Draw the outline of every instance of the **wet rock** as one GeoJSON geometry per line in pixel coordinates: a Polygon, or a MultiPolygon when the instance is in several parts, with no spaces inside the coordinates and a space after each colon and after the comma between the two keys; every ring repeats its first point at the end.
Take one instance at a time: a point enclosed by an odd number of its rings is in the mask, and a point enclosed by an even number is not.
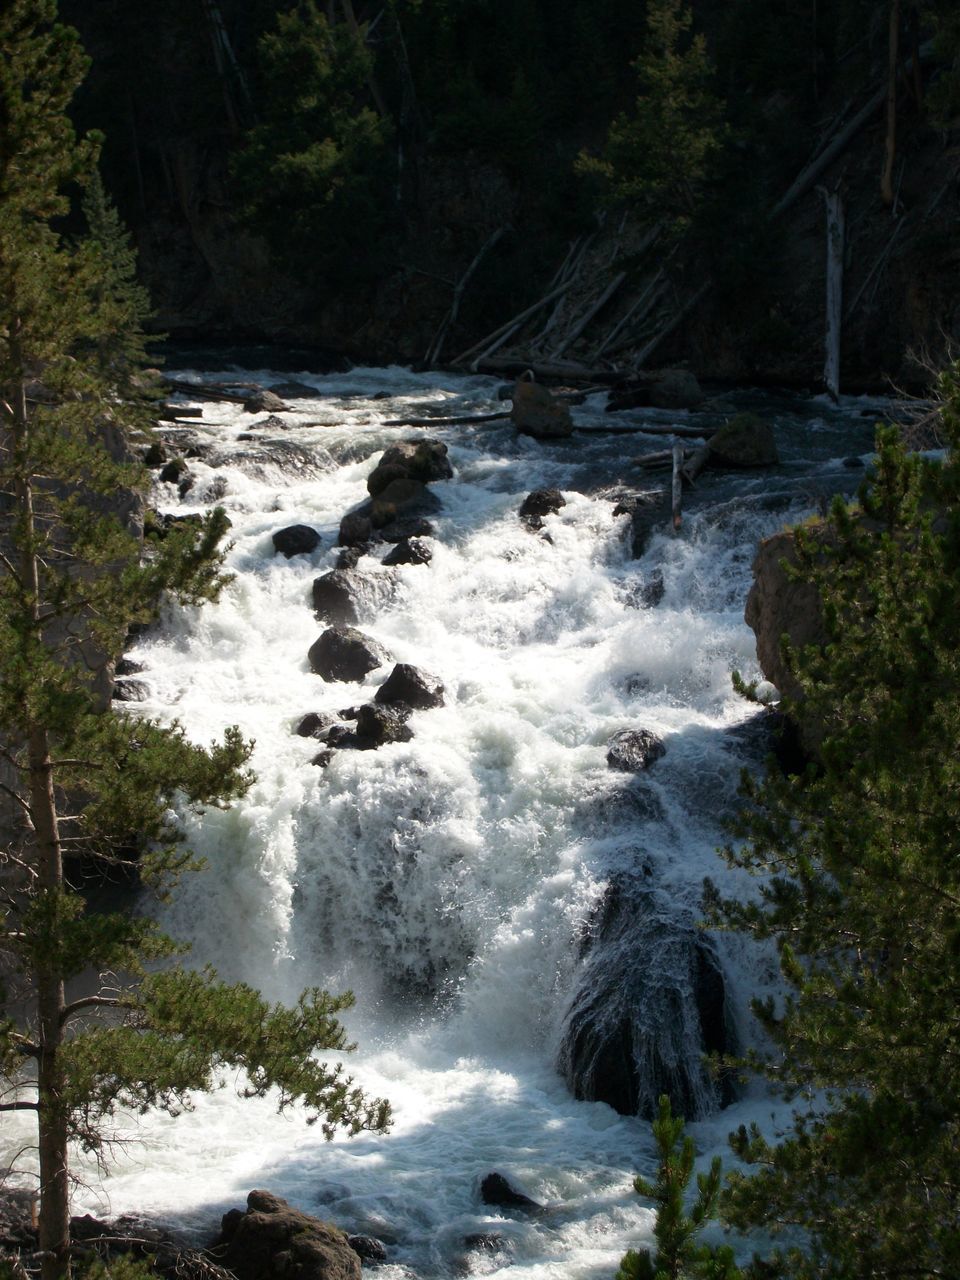
{"type": "Polygon", "coordinates": [[[114,701],[134,703],[145,702],[149,697],[149,688],[144,682],[133,679],[119,679],[114,682],[112,697],[114,701]]]}
{"type": "Polygon", "coordinates": [[[377,530],[379,537],[385,541],[396,544],[408,539],[420,538],[432,536],[434,532],[434,528],[430,521],[420,515],[411,515],[392,520],[377,530]]]}
{"type": "Polygon", "coordinates": [[[502,1251],[505,1246],[505,1239],[501,1234],[480,1232],[481,1233],[471,1233],[463,1237],[462,1243],[465,1248],[473,1252],[484,1252],[493,1253],[502,1251]]]}
{"type": "Polygon", "coordinates": [[[369,517],[375,529],[379,529],[400,518],[412,516],[423,516],[440,510],[442,506],[441,502],[421,481],[412,479],[394,479],[371,503],[369,509],[369,517]]]}
{"type": "Polygon", "coordinates": [[[444,685],[438,678],[410,664],[396,664],[386,680],[377,691],[375,698],[377,703],[389,705],[402,704],[415,709],[429,709],[444,706],[444,685]]]}
{"type": "Polygon", "coordinates": [[[268,389],[269,393],[283,400],[303,398],[318,398],[320,393],[317,388],[295,380],[273,383],[268,389]]]}
{"type": "Polygon", "coordinates": [[[356,602],[357,583],[350,570],[338,568],[315,579],[312,589],[313,608],[319,619],[338,624],[351,625],[356,623],[359,617],[356,602]]]}
{"type": "Polygon", "coordinates": [[[661,517],[663,496],[655,493],[622,493],[617,501],[613,512],[614,516],[629,515],[628,533],[631,557],[638,560],[645,552],[653,529],[661,517]]]}
{"type": "Polygon", "coordinates": [[[534,490],[525,498],[519,510],[519,516],[532,528],[539,529],[542,524],[542,517],[551,514],[557,514],[567,503],[559,489],[555,488],[534,490]]]}
{"type": "Polygon", "coordinates": [[[363,1263],[368,1263],[376,1265],[387,1261],[387,1251],[383,1242],[371,1236],[361,1235],[352,1235],[348,1237],[348,1244],[361,1259],[363,1263]]]}
{"type": "Polygon", "coordinates": [[[320,544],[321,540],[315,529],[309,526],[298,524],[274,532],[272,539],[275,552],[282,554],[288,559],[300,554],[311,554],[320,544]]]}
{"type": "Polygon", "coordinates": [[[752,413],[740,413],[717,430],[707,441],[712,463],[735,468],[752,468],[776,465],[779,460],[772,428],[752,413]]]}
{"type": "Polygon", "coordinates": [[[660,604],[665,594],[665,585],[661,570],[654,570],[642,588],[641,600],[644,607],[653,608],[660,604]]]}
{"type": "Polygon", "coordinates": [[[374,532],[373,525],[368,514],[362,511],[347,513],[342,519],[339,527],[338,544],[344,547],[360,547],[364,548],[374,539],[374,532]]]}
{"type": "Polygon", "coordinates": [[[321,738],[331,727],[337,723],[337,717],[325,712],[310,712],[303,716],[294,729],[294,734],[303,737],[321,738]]]}
{"type": "Polygon", "coordinates": [[[643,729],[631,730],[618,731],[608,740],[607,763],[610,768],[625,772],[637,773],[649,768],[651,764],[665,754],[665,747],[661,739],[650,730],[643,729]]]}
{"type": "Polygon", "coordinates": [[[367,550],[366,546],[360,545],[345,547],[339,552],[336,563],[336,569],[343,571],[354,568],[367,550]]]}
{"type": "Polygon", "coordinates": [[[153,441],[145,452],[143,459],[145,466],[152,469],[163,466],[168,460],[168,456],[166,448],[162,442],[158,441],[153,441]]]}
{"type": "Polygon", "coordinates": [[[480,1189],[482,1202],[493,1206],[522,1209],[528,1211],[540,1211],[545,1207],[514,1188],[504,1176],[496,1171],[484,1176],[480,1189]]]}
{"type": "Polygon", "coordinates": [[[159,480],[163,482],[178,484],[187,473],[188,467],[186,460],[182,458],[177,458],[170,461],[163,466],[159,474],[159,480]]]}
{"type": "Polygon", "coordinates": [[[258,423],[253,424],[253,429],[263,431],[287,431],[292,427],[281,418],[272,414],[258,423]]]}
{"type": "Polygon", "coordinates": [[[288,407],[281,398],[270,390],[262,389],[251,394],[243,403],[244,412],[253,413],[265,412],[270,413],[277,413],[286,411],[288,407]]]}
{"type": "Polygon", "coordinates": [[[326,748],[313,757],[310,762],[313,766],[324,768],[328,766],[336,754],[334,749],[326,748]]]}
{"type": "Polygon", "coordinates": [[[640,386],[632,387],[610,394],[604,412],[617,412],[639,407],[648,407],[651,403],[651,391],[649,382],[640,386]]]}
{"type": "Polygon", "coordinates": [[[693,409],[702,402],[704,397],[698,381],[694,374],[685,369],[668,369],[657,375],[650,388],[650,403],[656,407],[671,409],[693,409]]]}
{"type": "Polygon", "coordinates": [[[405,724],[406,717],[395,708],[377,703],[363,704],[358,710],[356,735],[360,749],[366,750],[373,749],[390,743],[411,741],[414,732],[405,724]]]}
{"type": "Polygon", "coordinates": [[[134,675],[141,673],[144,669],[144,665],[125,657],[121,657],[117,662],[115,666],[115,676],[122,677],[134,675]]]}
{"type": "Polygon", "coordinates": [[[384,566],[392,567],[407,564],[428,564],[432,558],[432,552],[428,546],[419,539],[414,537],[402,537],[381,562],[384,566]]]}
{"type": "Polygon", "coordinates": [[[360,1256],[351,1248],[347,1235],[334,1226],[294,1209],[284,1200],[263,1191],[254,1191],[247,1197],[248,1210],[238,1217],[229,1214],[228,1232],[217,1243],[220,1262],[241,1280],[359,1280],[361,1273],[360,1256]]]}
{"type": "Polygon", "coordinates": [[[402,479],[415,480],[424,483],[452,478],[453,470],[447,455],[447,447],[444,443],[434,440],[400,442],[387,448],[368,478],[367,487],[372,497],[378,497],[394,481],[402,479]]]}
{"type": "Polygon", "coordinates": [[[661,1093],[671,1097],[674,1112],[694,1120],[733,1100],[736,1092],[729,1077],[714,1078],[704,1061],[705,1053],[734,1054],[737,1047],[722,968],[710,940],[698,927],[696,915],[652,883],[650,868],[643,866],[615,877],[585,930],[581,964],[564,1024],[558,1066],[576,1098],[606,1102],[621,1114],[653,1118],[661,1093]]]}
{"type": "Polygon", "coordinates": [[[532,381],[532,374],[525,374],[515,383],[512,399],[511,419],[519,433],[529,435],[537,439],[564,438],[572,434],[573,426],[568,405],[555,399],[548,389],[532,381]]]}
{"type": "Polygon", "coordinates": [[[326,630],[310,648],[308,655],[311,670],[327,681],[348,682],[360,682],[367,674],[390,660],[388,652],[376,641],[350,626],[334,626],[326,630]]]}

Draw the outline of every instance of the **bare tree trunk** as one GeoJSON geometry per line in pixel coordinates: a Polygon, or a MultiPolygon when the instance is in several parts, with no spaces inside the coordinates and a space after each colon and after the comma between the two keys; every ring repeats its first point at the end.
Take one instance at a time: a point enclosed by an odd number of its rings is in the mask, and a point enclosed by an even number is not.
{"type": "Polygon", "coordinates": [[[826,205],[826,234],[827,242],[825,350],[824,379],[828,393],[836,401],[839,395],[840,342],[842,321],[843,260],[844,246],[844,213],[842,197],[838,189],[830,194],[823,188],[819,188],[826,205]]]}
{"type": "MultiPolygon", "coordinates": [[[[58,1280],[69,1273],[69,1188],[67,1158],[67,1125],[63,1102],[63,1072],[59,1056],[63,1038],[64,985],[58,965],[40,963],[35,968],[39,1044],[38,1067],[38,1138],[40,1173],[39,1244],[42,1255],[42,1280],[58,1280]]],[[[39,892],[54,909],[63,887],[62,851],[47,730],[36,724],[28,735],[29,812],[39,892]]],[[[26,385],[17,337],[19,320],[13,320],[10,352],[21,371],[13,399],[13,438],[16,467],[15,502],[23,533],[20,566],[21,587],[29,601],[31,641],[42,640],[40,559],[37,547],[32,482],[28,463],[29,427],[26,385]]]]}
{"type": "Polygon", "coordinates": [[[893,175],[896,152],[897,100],[897,86],[899,59],[900,0],[890,0],[888,46],[887,123],[885,147],[885,160],[881,177],[881,193],[884,203],[889,206],[894,204],[893,175]]]}

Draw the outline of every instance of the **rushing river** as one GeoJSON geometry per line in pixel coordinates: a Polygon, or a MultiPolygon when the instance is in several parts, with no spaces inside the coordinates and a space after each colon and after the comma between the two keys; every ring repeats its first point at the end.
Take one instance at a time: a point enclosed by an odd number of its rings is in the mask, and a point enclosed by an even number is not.
{"type": "MultiPolygon", "coordinates": [[[[611,1277],[625,1248],[649,1242],[653,1216],[632,1191],[633,1174],[654,1167],[649,1124],[597,1102],[575,1101],[557,1068],[566,1017],[593,960],[585,942],[611,882],[643,872],[651,906],[620,946],[620,962],[641,970],[661,1019],[677,996],[669,929],[694,937],[703,876],[739,891],[715,854],[743,765],[755,767],[766,749],[754,709],[731,692],[730,670],[757,675],[753,638],[742,619],[756,541],[859,478],[850,458],[870,451],[871,406],[730,395],[734,408],[758,408],[775,423],[782,466],[767,472],[701,476],[676,535],[665,507],[642,558],[630,558],[627,515],[614,515],[617,492],[662,487],[630,460],[665,443],[661,436],[587,434],[612,424],[600,393],[572,411],[578,434],[548,445],[517,435],[509,422],[418,428],[387,427],[389,419],[497,412],[497,380],[389,369],[297,378],[317,389],[273,421],[209,400],[183,441],[201,445],[188,493],[158,483],[156,506],[179,516],[220,501],[233,521],[228,566],[234,577],[218,605],[169,616],[128,655],[143,666],[147,714],[180,721],[195,740],[207,742],[235,722],[255,743],[256,784],[241,803],[195,822],[191,838],[210,868],[187,882],[166,923],[193,942],[193,959],[284,999],[313,984],[354,991],[352,1071],[364,1088],[393,1102],[391,1134],[327,1142],[293,1113],[279,1118],[268,1102],[240,1102],[231,1082],[184,1117],[131,1121],[108,1177],[77,1191],[77,1211],[150,1213],[208,1239],[221,1213],[260,1185],[389,1247],[385,1277],[508,1273],[517,1279],[611,1277]],[[369,701],[391,663],[359,685],[328,684],[310,672],[305,654],[323,629],[311,610],[311,582],[336,564],[339,519],[366,498],[366,477],[388,443],[430,437],[446,442],[455,476],[430,486],[439,499],[429,564],[382,568],[382,550],[361,559],[361,628],[402,661],[442,678],[447,705],[412,715],[413,741],[366,752],[339,750],[326,769],[310,764],[320,744],[292,733],[301,716],[369,701]],[[616,730],[643,727],[661,735],[667,753],[639,778],[608,768],[605,744],[616,730]],[[479,1181],[496,1169],[549,1209],[531,1218],[482,1205],[479,1181]],[[559,487],[567,504],[534,533],[517,518],[522,497],[542,486],[559,487]],[[289,559],[273,554],[272,533],[300,522],[321,533],[318,550],[289,559]],[[493,1236],[492,1249],[467,1251],[465,1236],[493,1236]],[[663,578],[660,602],[644,591],[663,578]]],[[[750,1041],[748,1000],[776,983],[773,964],[731,937],[711,942],[725,975],[732,1035],[750,1041]]],[[[770,1124],[773,1107],[758,1087],[690,1126],[704,1159],[725,1147],[725,1135],[745,1119],[770,1124]]],[[[631,421],[712,423],[709,414],[629,413],[631,421]]],[[[234,371],[230,376],[268,384],[291,375],[234,371]]],[[[682,1040],[672,1050],[698,1056],[699,1044],[682,1040]]]]}

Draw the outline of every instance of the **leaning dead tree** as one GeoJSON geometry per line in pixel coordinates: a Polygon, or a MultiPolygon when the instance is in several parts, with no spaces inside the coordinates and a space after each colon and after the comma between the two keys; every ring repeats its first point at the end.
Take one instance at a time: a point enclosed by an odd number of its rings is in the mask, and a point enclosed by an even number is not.
{"type": "Polygon", "coordinates": [[[840,344],[843,306],[844,207],[839,188],[831,192],[820,186],[819,191],[825,201],[827,254],[826,267],[826,311],[824,380],[828,393],[835,402],[839,399],[840,344]]]}

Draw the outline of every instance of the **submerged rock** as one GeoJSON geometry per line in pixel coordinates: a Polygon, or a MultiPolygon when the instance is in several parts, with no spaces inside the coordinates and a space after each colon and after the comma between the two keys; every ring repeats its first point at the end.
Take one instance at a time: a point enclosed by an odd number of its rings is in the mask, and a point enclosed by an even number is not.
{"type": "Polygon", "coordinates": [[[704,1062],[704,1054],[736,1052],[723,973],[713,945],[699,928],[694,914],[650,882],[649,868],[615,876],[585,931],[581,971],[565,1020],[558,1066],[577,1098],[604,1101],[622,1114],[654,1117],[660,1094],[669,1094],[675,1112],[692,1120],[734,1100],[733,1084],[728,1078],[714,1079],[704,1062]]]}
{"type": "Polygon", "coordinates": [[[664,755],[666,749],[662,740],[649,729],[626,729],[613,734],[609,740],[606,759],[609,767],[620,771],[637,773],[649,768],[652,763],[664,755]]]}
{"type": "Polygon", "coordinates": [[[310,648],[308,655],[311,670],[327,681],[346,682],[359,682],[371,671],[389,661],[389,655],[382,645],[372,638],[349,626],[335,626],[327,629],[310,648]]]}
{"type": "Polygon", "coordinates": [[[320,545],[321,539],[316,530],[309,526],[299,524],[293,526],[289,526],[274,533],[272,539],[275,553],[283,554],[287,559],[300,554],[310,554],[320,545]]]}
{"type": "Polygon", "coordinates": [[[503,1174],[492,1172],[484,1177],[481,1183],[480,1192],[483,1203],[493,1206],[522,1209],[526,1211],[540,1211],[545,1207],[514,1188],[503,1174]]]}
{"type": "Polygon", "coordinates": [[[360,1257],[350,1244],[347,1235],[337,1227],[294,1209],[284,1200],[266,1191],[258,1190],[248,1194],[246,1213],[234,1209],[222,1219],[221,1234],[216,1244],[220,1262],[241,1280],[359,1280],[361,1273],[360,1257]]]}
{"type": "Polygon", "coordinates": [[[558,488],[534,490],[525,498],[519,510],[519,518],[532,529],[539,530],[542,526],[544,516],[557,513],[566,505],[566,501],[558,488]]]}

